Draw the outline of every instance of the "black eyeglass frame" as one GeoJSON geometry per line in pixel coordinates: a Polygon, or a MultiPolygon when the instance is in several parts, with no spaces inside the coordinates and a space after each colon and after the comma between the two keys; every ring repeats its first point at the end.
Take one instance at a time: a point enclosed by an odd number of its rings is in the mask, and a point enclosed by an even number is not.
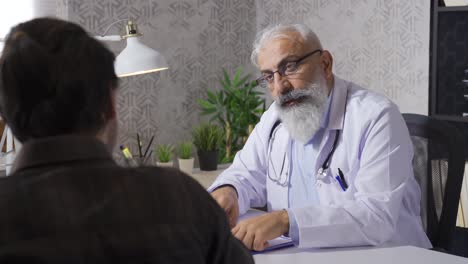
{"type": "Polygon", "coordinates": [[[266,85],[273,82],[275,73],[279,73],[278,74],[283,77],[297,73],[297,71],[304,60],[318,52],[322,53],[324,51],[321,49],[317,49],[306,54],[300,58],[296,60],[292,61],[285,61],[281,63],[276,71],[270,73],[272,77],[271,81],[266,80],[264,75],[260,77],[255,80],[257,85],[260,86],[268,86],[266,85]],[[296,67],[292,73],[286,74],[287,66],[289,65],[293,65],[296,67]]]}

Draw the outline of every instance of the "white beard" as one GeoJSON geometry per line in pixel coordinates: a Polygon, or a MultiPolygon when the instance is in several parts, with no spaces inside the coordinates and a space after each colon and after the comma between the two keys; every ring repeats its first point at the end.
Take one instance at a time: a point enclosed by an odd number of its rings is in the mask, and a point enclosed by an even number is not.
{"type": "Polygon", "coordinates": [[[326,102],[328,97],[326,83],[322,75],[316,74],[316,82],[312,83],[301,89],[295,89],[284,95],[280,96],[280,98],[275,98],[276,103],[275,106],[281,120],[292,138],[305,144],[310,140],[320,127],[321,118],[322,118],[326,102]],[[305,97],[301,103],[291,106],[281,106],[281,102],[285,101],[292,98],[300,98],[305,97]]]}

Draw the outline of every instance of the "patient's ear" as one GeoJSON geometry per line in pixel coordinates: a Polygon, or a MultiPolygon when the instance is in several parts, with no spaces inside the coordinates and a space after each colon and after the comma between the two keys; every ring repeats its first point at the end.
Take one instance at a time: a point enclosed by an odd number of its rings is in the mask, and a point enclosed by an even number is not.
{"type": "Polygon", "coordinates": [[[107,111],[106,116],[107,119],[115,119],[116,117],[116,100],[117,94],[116,90],[118,89],[112,89],[111,87],[110,98],[110,102],[109,102],[107,111]]]}
{"type": "Polygon", "coordinates": [[[118,131],[117,113],[116,109],[116,105],[117,89],[111,89],[110,94],[110,100],[108,104],[108,108],[106,112],[102,116],[104,120],[104,125],[101,129],[96,135],[97,138],[101,140],[105,144],[106,144],[111,152],[113,151],[117,141],[118,131]]]}

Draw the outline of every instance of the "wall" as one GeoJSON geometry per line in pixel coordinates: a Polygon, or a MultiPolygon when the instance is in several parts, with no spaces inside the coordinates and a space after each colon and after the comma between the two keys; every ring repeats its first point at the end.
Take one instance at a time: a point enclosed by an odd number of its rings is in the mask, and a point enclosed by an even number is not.
{"type": "MultiPolygon", "coordinates": [[[[144,33],[143,42],[164,54],[170,66],[170,70],[159,73],[126,78],[121,79],[121,85],[118,103],[118,109],[120,130],[119,143],[129,145],[136,153],[136,132],[140,133],[146,143],[154,133],[156,143],[176,143],[181,140],[189,138],[192,127],[200,122],[199,109],[196,100],[205,96],[207,89],[219,88],[218,79],[221,75],[223,66],[232,74],[237,66],[245,66],[248,73],[254,71],[249,61],[251,44],[255,34],[255,2],[251,0],[182,0],[166,1],[144,0],[56,0],[60,5],[58,13],[67,13],[69,20],[77,23],[84,27],[92,34],[100,34],[111,22],[128,17],[136,19],[140,30],[144,33]]],[[[110,48],[117,53],[125,47],[124,43],[109,43],[110,48]]],[[[119,34],[118,28],[113,28],[109,34],[119,34]]]]}
{"type": "Polygon", "coordinates": [[[396,0],[392,1],[384,0],[286,0],[280,1],[256,0],[257,18],[257,29],[264,28],[267,24],[286,23],[304,23],[310,26],[317,34],[321,40],[324,48],[330,50],[334,58],[334,70],[337,75],[371,89],[384,93],[397,104],[402,112],[410,112],[428,114],[429,39],[430,21],[430,1],[424,0],[396,0]]]}
{"type": "MultiPolygon", "coordinates": [[[[83,26],[93,34],[101,33],[107,25],[119,18],[134,17],[145,35],[143,41],[163,53],[169,62],[171,69],[165,72],[122,79],[118,105],[120,130],[119,142],[136,148],[135,133],[140,132],[145,140],[156,133],[156,143],[175,143],[180,140],[189,138],[189,130],[200,121],[196,99],[205,96],[205,90],[219,87],[217,82],[223,66],[231,72],[239,65],[247,67],[247,72],[256,73],[249,61],[250,50],[256,31],[269,24],[283,22],[302,22],[308,24],[317,32],[325,48],[329,49],[334,56],[336,74],[371,89],[384,93],[399,105],[402,112],[411,112],[427,114],[428,102],[429,27],[430,11],[430,1],[422,0],[407,1],[403,0],[390,1],[380,0],[285,0],[281,1],[253,0],[180,0],[166,1],[144,0],[57,0],[59,14],[68,14],[68,19],[83,26]]],[[[124,48],[124,43],[108,43],[117,54],[124,48]]],[[[118,30],[114,28],[110,33],[117,34],[118,30]]]]}

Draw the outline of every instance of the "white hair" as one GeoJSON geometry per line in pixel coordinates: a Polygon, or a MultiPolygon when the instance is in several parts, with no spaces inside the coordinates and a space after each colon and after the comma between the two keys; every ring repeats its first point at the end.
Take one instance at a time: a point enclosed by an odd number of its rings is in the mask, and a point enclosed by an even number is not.
{"type": "Polygon", "coordinates": [[[256,66],[258,66],[257,61],[258,54],[260,49],[265,45],[265,43],[274,39],[284,38],[291,39],[291,36],[287,33],[291,32],[295,32],[300,34],[304,41],[313,45],[316,45],[316,47],[322,49],[322,46],[319,39],[312,29],[307,26],[303,24],[293,24],[285,25],[280,24],[276,25],[270,26],[261,31],[257,34],[255,39],[253,43],[253,50],[251,54],[251,62],[256,66]]]}
{"type": "Polygon", "coordinates": [[[314,73],[315,81],[306,85],[303,89],[295,89],[286,94],[283,94],[276,98],[274,106],[278,112],[280,118],[293,139],[306,144],[319,129],[320,129],[322,117],[325,110],[328,95],[325,77],[320,72],[318,67],[314,73]],[[282,107],[282,102],[295,98],[305,98],[303,102],[298,105],[282,107]]]}

